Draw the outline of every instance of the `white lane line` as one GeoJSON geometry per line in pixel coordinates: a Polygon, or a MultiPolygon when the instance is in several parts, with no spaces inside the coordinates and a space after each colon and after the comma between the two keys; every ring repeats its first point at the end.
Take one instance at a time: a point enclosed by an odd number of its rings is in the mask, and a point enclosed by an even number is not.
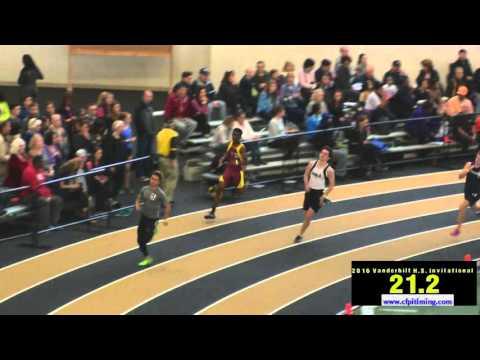
{"type": "MultiPolygon", "coordinates": [[[[60,310],[93,294],[106,288],[114,285],[129,278],[146,272],[175,261],[223,246],[227,246],[246,239],[260,235],[265,235],[272,232],[300,226],[300,223],[278,228],[276,228],[263,232],[247,236],[230,241],[205,248],[183,255],[155,265],[155,266],[133,273],[97,288],[85,294],[54,310],[50,314],[56,313],[60,310]]],[[[315,241],[328,237],[345,233],[347,232],[340,232],[333,234],[303,242],[299,244],[293,244],[248,258],[201,275],[153,296],[145,301],[129,309],[121,314],[125,314],[131,311],[153,299],[184,285],[203,277],[250,260],[292,247],[315,241]]],[[[358,214],[380,208],[392,208],[429,200],[437,199],[457,196],[461,194],[452,194],[430,199],[423,199],[402,203],[372,208],[336,215],[315,220],[312,223],[338,218],[351,216],[353,214],[358,214]]],[[[386,222],[364,227],[360,227],[356,229],[347,231],[348,232],[390,223],[386,222]]],[[[440,212],[429,213],[421,216],[426,216],[439,213],[451,211],[453,210],[443,210],[440,212]]],[[[399,221],[416,218],[416,215],[395,220],[399,221]]]]}
{"type": "MultiPolygon", "coordinates": [[[[453,226],[451,225],[440,228],[437,228],[422,232],[413,233],[400,237],[376,243],[346,251],[313,261],[304,265],[290,269],[284,272],[282,272],[246,287],[239,290],[221,299],[198,311],[195,315],[202,313],[216,305],[225,301],[232,297],[237,295],[247,290],[262,284],[266,282],[292,272],[297,271],[306,267],[329,260],[340,256],[373,247],[378,246],[382,246],[389,243],[398,241],[413,236],[426,234],[440,230],[451,228],[453,226]]],[[[421,217],[453,211],[458,208],[451,209],[439,212],[422,215],[421,217]]],[[[286,306],[282,304],[282,307],[274,310],[273,313],[286,306]]],[[[469,222],[470,223],[480,223],[480,220],[469,222]]],[[[335,281],[328,286],[335,284],[335,281]]],[[[393,222],[402,221],[403,220],[397,220],[393,222]]],[[[318,289],[326,287],[325,285],[318,289]]],[[[417,218],[416,216],[411,218],[417,218]]],[[[356,229],[351,231],[357,231],[356,229]]],[[[461,244],[462,242],[456,243],[461,244]]]]}
{"type": "MultiPolygon", "coordinates": [[[[35,287],[59,277],[82,268],[123,254],[137,249],[137,247],[130,247],[132,248],[103,257],[67,270],[42,280],[11,295],[0,300],[0,304],[14,297],[35,287]]],[[[300,208],[298,206],[290,208],[283,209],[257,215],[251,216],[211,225],[201,229],[194,230],[151,241],[150,245],[175,238],[192,234],[200,231],[209,230],[217,227],[261,217],[278,214],[298,209],[300,208]]],[[[0,273],[4,269],[27,262],[39,257],[51,254],[53,252],[60,250],[93,240],[100,237],[108,236],[135,228],[135,226],[110,233],[105,234],[57,249],[47,253],[39,255],[11,265],[5,268],[0,269],[0,273]]],[[[391,193],[391,190],[360,196],[354,196],[334,201],[332,203],[337,203],[357,199],[377,196],[390,193],[391,193]]],[[[397,191],[401,192],[422,189],[432,187],[428,185],[407,188],[397,191]]],[[[250,202],[265,200],[264,198],[236,204],[228,205],[225,207],[243,205],[250,202]]],[[[460,183],[457,181],[436,185],[433,187],[444,186],[460,183]]],[[[202,212],[203,210],[192,213],[185,214],[174,217],[171,219],[202,212]]],[[[281,197],[291,195],[290,193],[278,196],[281,197]]],[[[343,185],[347,187],[355,185],[355,184],[343,185]]],[[[276,196],[271,197],[275,198],[276,196]]]]}
{"type": "MultiPolygon", "coordinates": [[[[337,280],[328,284],[329,285],[324,285],[309,292],[292,300],[269,313],[269,315],[273,315],[278,312],[287,307],[309,296],[314,293],[341,282],[352,277],[350,275],[345,277],[337,280]]],[[[466,243],[477,241],[480,241],[480,239],[471,239],[456,243],[447,245],[429,250],[421,252],[398,259],[393,261],[400,261],[404,260],[425,254],[441,250],[445,248],[456,246],[466,243]]],[[[345,310],[343,310],[339,312],[338,311],[337,315],[343,315],[345,310]]],[[[360,306],[353,306],[352,309],[353,311],[360,306]]],[[[480,260],[480,258],[471,260],[476,261],[480,260]]]]}
{"type": "MultiPolygon", "coordinates": [[[[71,247],[78,246],[87,242],[92,241],[101,237],[112,235],[121,232],[130,230],[136,228],[136,225],[128,228],[123,229],[100,235],[52,250],[14,263],[4,267],[0,268],[0,272],[1,272],[7,269],[39,258],[71,247]]],[[[427,176],[431,176],[435,174],[439,174],[451,172],[456,172],[451,170],[446,171],[424,174],[392,178],[361,182],[357,183],[342,185],[338,187],[346,188],[363,184],[368,182],[373,184],[373,183],[389,181],[407,178],[414,178],[427,176]]],[[[231,204],[218,207],[219,210],[237,206],[240,206],[266,200],[285,197],[303,193],[301,190],[300,192],[278,195],[231,204]]],[[[191,215],[202,213],[210,210],[210,208],[175,216],[169,219],[171,220],[191,215]]],[[[416,189],[428,188],[433,186],[429,185],[427,186],[413,187],[400,190],[398,192],[416,189]]],[[[443,186],[462,182],[457,180],[440,184],[434,186],[443,186]]],[[[372,196],[392,192],[391,190],[374,194],[367,196],[372,196]]],[[[241,221],[242,219],[236,220],[241,221]]]]}

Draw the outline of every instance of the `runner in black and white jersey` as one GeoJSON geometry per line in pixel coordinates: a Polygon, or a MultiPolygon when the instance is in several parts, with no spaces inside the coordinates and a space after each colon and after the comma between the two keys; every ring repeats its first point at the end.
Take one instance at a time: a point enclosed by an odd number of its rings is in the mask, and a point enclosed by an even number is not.
{"type": "Polygon", "coordinates": [[[452,231],[451,235],[456,236],[460,235],[462,225],[465,220],[466,208],[471,207],[478,212],[480,209],[480,149],[476,155],[475,161],[466,163],[462,171],[459,175],[459,179],[467,178],[466,179],[464,190],[464,199],[460,205],[456,228],[452,231]]]}
{"type": "Polygon", "coordinates": [[[324,204],[328,200],[326,196],[331,193],[335,185],[335,174],[334,169],[328,164],[332,151],[327,145],[321,149],[318,160],[309,162],[305,170],[304,176],[305,194],[303,206],[304,214],[304,221],[300,233],[296,237],[294,241],[296,243],[303,241],[303,235],[309,226],[314,215],[324,204]]]}

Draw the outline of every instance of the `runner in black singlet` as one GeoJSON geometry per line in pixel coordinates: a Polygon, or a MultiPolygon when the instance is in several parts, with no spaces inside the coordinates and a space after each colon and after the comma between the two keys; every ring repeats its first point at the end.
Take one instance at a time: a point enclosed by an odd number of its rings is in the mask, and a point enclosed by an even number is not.
{"type": "Polygon", "coordinates": [[[457,220],[457,224],[456,228],[452,231],[451,235],[456,236],[460,235],[461,231],[461,227],[465,219],[465,214],[468,207],[474,208],[474,210],[479,211],[480,209],[480,150],[478,150],[476,156],[474,163],[468,162],[465,165],[463,170],[459,175],[460,179],[466,178],[464,190],[464,199],[459,207],[459,214],[457,220]]]}

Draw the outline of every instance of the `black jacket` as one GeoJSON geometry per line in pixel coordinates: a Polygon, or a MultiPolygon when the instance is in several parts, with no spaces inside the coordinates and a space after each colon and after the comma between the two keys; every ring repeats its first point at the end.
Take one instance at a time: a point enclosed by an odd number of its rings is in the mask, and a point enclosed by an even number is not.
{"type": "Polygon", "coordinates": [[[231,114],[235,113],[241,103],[240,93],[239,86],[231,84],[227,82],[221,84],[218,94],[218,99],[226,102],[227,112],[231,114]]]}
{"type": "Polygon", "coordinates": [[[147,105],[142,101],[137,107],[134,112],[134,122],[138,136],[142,137],[146,135],[153,136],[155,131],[154,125],[153,108],[151,105],[147,105]]]}
{"type": "Polygon", "coordinates": [[[35,86],[37,80],[41,80],[44,78],[43,75],[37,67],[32,68],[28,68],[24,67],[21,71],[18,80],[18,84],[21,86],[35,86]]]}
{"type": "Polygon", "coordinates": [[[447,81],[450,79],[454,76],[455,68],[458,67],[462,67],[464,70],[464,75],[467,76],[473,76],[473,74],[470,63],[468,59],[462,60],[459,59],[453,63],[450,64],[449,69],[449,75],[448,73],[447,81]]]}
{"type": "Polygon", "coordinates": [[[260,84],[264,83],[268,83],[268,82],[270,79],[270,74],[267,72],[265,72],[264,75],[260,76],[257,72],[255,75],[252,80],[253,80],[253,83],[258,92],[260,93],[263,89],[260,88],[260,84]]]}
{"type": "Polygon", "coordinates": [[[397,92],[390,100],[388,108],[394,116],[398,119],[403,119],[408,118],[411,116],[415,102],[414,98],[413,93],[410,88],[406,87],[400,87],[397,92]]]}
{"type": "Polygon", "coordinates": [[[350,72],[350,68],[342,65],[337,69],[337,74],[335,80],[335,88],[338,89],[343,90],[341,91],[349,90],[351,86],[350,82],[351,76],[350,72]]]}
{"type": "Polygon", "coordinates": [[[373,82],[374,86],[380,84],[380,81],[379,81],[373,77],[369,77],[365,74],[363,74],[356,79],[355,82],[361,82],[362,84],[362,88],[363,90],[367,89],[367,83],[369,80],[373,82]]]}
{"type": "MultiPolygon", "coordinates": [[[[322,76],[326,74],[331,76],[332,78],[332,74],[331,72],[324,69],[320,66],[315,72],[315,80],[318,84],[321,80],[322,76]]],[[[338,70],[337,72],[337,77],[338,75],[338,70]]]]}
{"type": "MultiPolygon", "coordinates": [[[[440,81],[438,72],[434,68],[431,73],[430,80],[431,83],[436,83],[440,81]]],[[[420,70],[419,74],[416,79],[417,86],[420,86],[422,81],[425,79],[426,73],[423,69],[421,70],[420,70]]]]}
{"type": "Polygon", "coordinates": [[[390,70],[384,74],[383,81],[383,83],[386,83],[388,77],[392,77],[394,82],[397,86],[401,84],[407,77],[407,76],[400,72],[397,72],[390,70]]]}
{"type": "Polygon", "coordinates": [[[473,91],[480,93],[480,68],[478,68],[475,72],[473,78],[473,91]]]}
{"type": "Polygon", "coordinates": [[[89,140],[80,134],[75,134],[72,139],[71,150],[71,156],[74,157],[77,150],[83,149],[87,151],[87,153],[93,156],[94,150],[94,148],[92,140],[89,140]]]}
{"type": "Polygon", "coordinates": [[[206,90],[209,102],[215,100],[215,96],[216,94],[214,86],[212,82],[208,81],[205,83],[202,82],[198,79],[193,82],[193,83],[191,87],[191,91],[192,95],[193,98],[197,98],[198,92],[199,94],[200,89],[205,88],[206,90]]]}
{"type": "Polygon", "coordinates": [[[469,92],[468,96],[470,98],[472,85],[470,81],[469,81],[464,77],[463,79],[459,80],[452,78],[448,80],[447,86],[446,90],[445,95],[450,98],[456,95],[456,92],[459,86],[465,86],[468,88],[469,92]]]}
{"type": "Polygon", "coordinates": [[[118,139],[113,136],[114,135],[109,134],[103,139],[102,143],[103,155],[103,159],[104,163],[109,164],[115,163],[127,160],[128,156],[127,148],[125,145],[123,135],[118,139]]]}

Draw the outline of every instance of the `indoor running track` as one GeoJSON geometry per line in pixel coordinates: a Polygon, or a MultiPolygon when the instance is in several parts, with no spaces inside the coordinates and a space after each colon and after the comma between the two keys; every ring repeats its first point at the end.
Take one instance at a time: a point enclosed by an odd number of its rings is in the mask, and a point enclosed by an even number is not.
{"type": "Polygon", "coordinates": [[[0,268],[0,314],[303,314],[337,314],[350,299],[349,275],[352,260],[397,260],[401,259],[432,260],[443,259],[462,260],[465,253],[480,257],[480,219],[470,213],[461,237],[453,238],[448,236],[456,217],[456,209],[462,197],[463,183],[458,180],[458,171],[441,172],[338,186],[331,195],[332,203],[321,209],[305,236],[305,242],[292,244],[302,222],[302,192],[277,196],[220,207],[216,222],[206,222],[203,217],[207,210],[177,216],[170,219],[168,226],[160,225],[156,237],[149,245],[156,264],[142,271],[136,267],[140,257],[136,244],[136,228],[129,228],[75,243],[0,268]]]}

